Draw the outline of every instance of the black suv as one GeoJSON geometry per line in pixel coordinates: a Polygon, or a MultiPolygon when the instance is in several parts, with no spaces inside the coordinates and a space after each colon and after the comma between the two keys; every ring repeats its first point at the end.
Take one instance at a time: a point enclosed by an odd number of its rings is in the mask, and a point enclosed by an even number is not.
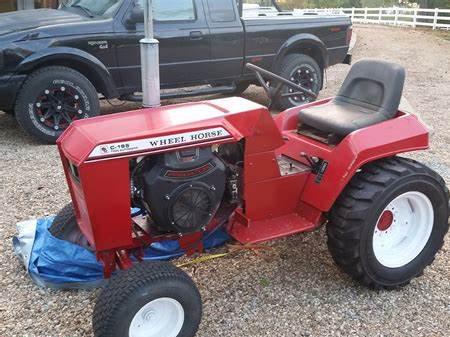
{"type": "MultiPolygon", "coordinates": [[[[44,9],[0,14],[0,110],[15,114],[20,125],[29,133],[46,142],[54,142],[73,120],[95,116],[100,113],[99,97],[138,100],[141,84],[139,40],[143,37],[142,0],[68,0],[58,10],[44,9]]],[[[296,15],[291,12],[280,12],[274,15],[243,15],[242,2],[234,0],[153,0],[156,38],[160,41],[161,88],[177,88],[203,85],[201,89],[164,94],[162,98],[210,93],[240,94],[254,81],[253,75],[244,68],[245,63],[250,62],[277,73],[317,92],[321,90],[324,69],[331,65],[343,62],[347,54],[351,33],[350,19],[345,16],[296,15]]],[[[278,102],[282,109],[308,102],[310,98],[303,96],[286,96],[278,102]]]]}

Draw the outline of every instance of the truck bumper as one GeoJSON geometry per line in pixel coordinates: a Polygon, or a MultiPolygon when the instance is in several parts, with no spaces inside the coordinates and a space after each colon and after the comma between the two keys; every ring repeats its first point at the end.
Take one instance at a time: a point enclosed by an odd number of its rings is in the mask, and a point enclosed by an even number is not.
{"type": "Polygon", "coordinates": [[[329,57],[329,59],[328,66],[332,66],[337,64],[346,63],[345,61],[347,58],[349,53],[348,46],[342,46],[340,47],[336,47],[327,49],[329,57]]]}
{"type": "Polygon", "coordinates": [[[0,76],[0,110],[5,111],[9,111],[13,110],[16,99],[19,91],[26,78],[26,75],[8,75],[4,76],[0,76]]]}

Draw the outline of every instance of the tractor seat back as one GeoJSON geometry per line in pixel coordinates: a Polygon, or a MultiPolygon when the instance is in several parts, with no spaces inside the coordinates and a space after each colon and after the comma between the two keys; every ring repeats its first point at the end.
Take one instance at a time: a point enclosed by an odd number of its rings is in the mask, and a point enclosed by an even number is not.
{"type": "Polygon", "coordinates": [[[325,133],[339,137],[343,137],[356,130],[393,118],[397,113],[401,99],[405,78],[405,69],[399,65],[377,60],[364,59],[354,64],[346,78],[336,97],[328,103],[304,109],[299,112],[300,127],[305,125],[325,133]]]}

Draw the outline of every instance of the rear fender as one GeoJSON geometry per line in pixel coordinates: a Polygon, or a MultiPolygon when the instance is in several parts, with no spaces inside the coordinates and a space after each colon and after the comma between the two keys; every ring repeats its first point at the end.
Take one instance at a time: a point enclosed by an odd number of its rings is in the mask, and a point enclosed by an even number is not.
{"type": "MultiPolygon", "coordinates": [[[[310,156],[323,159],[328,165],[322,178],[318,179],[319,175],[311,174],[306,184],[301,199],[304,202],[324,212],[328,212],[353,177],[365,164],[384,158],[407,152],[426,149],[429,147],[429,135],[427,127],[415,116],[400,112],[398,117],[354,132],[349,135],[340,143],[335,148],[290,131],[284,131],[283,135],[291,140],[281,148],[279,152],[293,158],[304,161],[300,154],[304,152],[310,156]]],[[[292,109],[287,111],[290,115],[296,113],[299,109],[292,109]]]]}
{"type": "Polygon", "coordinates": [[[39,51],[30,55],[21,62],[18,67],[18,72],[22,74],[27,74],[41,67],[57,65],[68,67],[78,71],[88,78],[96,88],[97,90],[108,98],[114,98],[119,96],[112,77],[109,71],[101,61],[92,55],[79,49],[67,47],[51,47],[39,51]]]}

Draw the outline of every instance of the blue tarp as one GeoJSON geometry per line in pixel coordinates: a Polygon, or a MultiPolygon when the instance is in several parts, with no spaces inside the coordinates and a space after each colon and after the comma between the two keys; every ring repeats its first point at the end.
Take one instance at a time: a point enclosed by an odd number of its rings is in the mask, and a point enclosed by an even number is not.
{"type": "MultiPolygon", "coordinates": [[[[18,224],[19,235],[12,240],[16,253],[23,262],[34,282],[41,286],[55,288],[88,288],[101,286],[104,280],[102,264],[97,261],[94,253],[80,246],[53,237],[48,230],[54,218],[50,217],[18,224]]],[[[177,241],[166,241],[154,244],[149,248],[145,250],[145,260],[166,260],[178,257],[184,254],[180,249],[177,241]]],[[[223,245],[229,238],[225,231],[219,230],[210,234],[205,234],[204,247],[207,249],[223,245]]]]}

